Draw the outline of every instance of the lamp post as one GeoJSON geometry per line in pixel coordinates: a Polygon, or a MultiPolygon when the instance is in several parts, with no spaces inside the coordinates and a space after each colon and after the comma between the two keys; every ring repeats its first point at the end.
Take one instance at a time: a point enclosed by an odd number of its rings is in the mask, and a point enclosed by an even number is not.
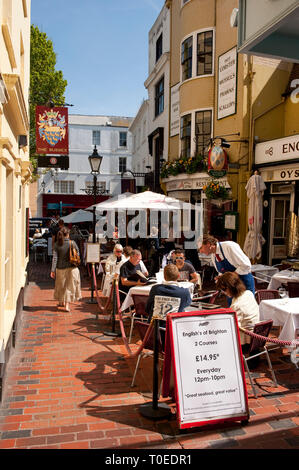
{"type": "Polygon", "coordinates": [[[99,155],[97,149],[95,144],[93,152],[88,158],[90,165],[91,169],[91,173],[93,176],[93,186],[92,190],[94,198],[93,217],[93,243],[96,243],[96,228],[95,230],[96,224],[96,197],[98,193],[97,188],[97,177],[100,171],[100,168],[103,157],[99,155]]]}

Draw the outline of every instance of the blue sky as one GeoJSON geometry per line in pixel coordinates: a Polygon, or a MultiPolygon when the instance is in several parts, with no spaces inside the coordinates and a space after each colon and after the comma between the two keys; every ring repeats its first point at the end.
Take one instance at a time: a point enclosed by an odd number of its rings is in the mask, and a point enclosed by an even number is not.
{"type": "Polygon", "coordinates": [[[147,97],[147,91],[143,85],[148,75],[148,33],[155,21],[164,4],[163,0],[31,0],[31,21],[52,40],[57,57],[56,69],[61,70],[68,83],[66,90],[66,102],[74,105],[68,109],[70,114],[77,114],[135,116],[143,99],[147,97]]]}

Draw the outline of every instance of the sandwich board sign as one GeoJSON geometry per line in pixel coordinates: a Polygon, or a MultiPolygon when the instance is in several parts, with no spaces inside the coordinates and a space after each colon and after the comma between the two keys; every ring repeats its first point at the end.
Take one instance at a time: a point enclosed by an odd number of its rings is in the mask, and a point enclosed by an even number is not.
{"type": "Polygon", "coordinates": [[[235,421],[248,422],[249,416],[248,401],[242,353],[236,314],[232,309],[216,309],[212,311],[202,311],[171,313],[167,317],[165,352],[162,396],[169,397],[174,387],[178,424],[181,429],[229,421],[235,421]]]}

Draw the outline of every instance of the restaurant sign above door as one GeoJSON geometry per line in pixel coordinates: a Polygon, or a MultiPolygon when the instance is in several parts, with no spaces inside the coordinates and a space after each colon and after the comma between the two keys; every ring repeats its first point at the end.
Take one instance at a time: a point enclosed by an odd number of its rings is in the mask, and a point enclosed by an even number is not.
{"type": "Polygon", "coordinates": [[[262,164],[278,162],[291,160],[299,158],[299,134],[291,136],[257,144],[255,148],[255,164],[262,164]]]}

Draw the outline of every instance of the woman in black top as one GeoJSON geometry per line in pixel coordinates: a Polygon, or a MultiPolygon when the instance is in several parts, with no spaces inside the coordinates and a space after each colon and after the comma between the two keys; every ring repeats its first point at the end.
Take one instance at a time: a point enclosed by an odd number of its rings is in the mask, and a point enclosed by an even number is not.
{"type": "Polygon", "coordinates": [[[65,311],[70,311],[69,303],[81,299],[81,288],[80,273],[78,268],[70,263],[70,259],[69,255],[70,251],[70,244],[71,242],[79,254],[79,250],[77,244],[69,239],[69,229],[63,226],[57,235],[57,240],[53,248],[53,256],[51,272],[50,276],[55,280],[54,298],[58,301],[58,307],[65,307],[65,311]]]}

